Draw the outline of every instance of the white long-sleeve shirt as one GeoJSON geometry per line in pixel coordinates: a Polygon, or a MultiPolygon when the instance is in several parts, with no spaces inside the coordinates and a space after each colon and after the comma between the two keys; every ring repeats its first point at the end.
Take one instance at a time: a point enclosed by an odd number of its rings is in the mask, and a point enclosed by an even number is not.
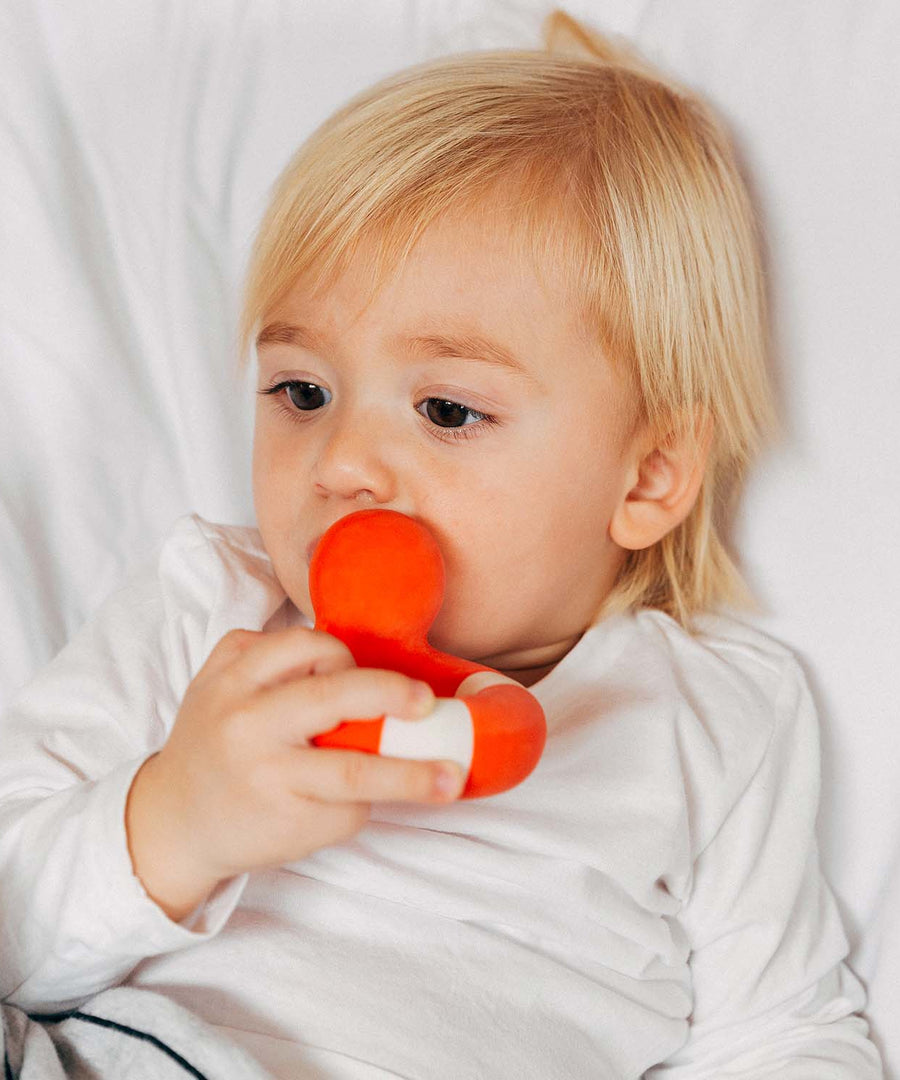
{"type": "Polygon", "coordinates": [[[116,594],[14,702],[0,729],[0,996],[35,1012],[70,1007],[117,982],[164,992],[243,1045],[275,1075],[286,1078],[632,1078],[769,1077],[811,1080],[880,1078],[882,1068],[863,1019],[864,991],[842,961],[848,949],[836,907],[818,867],[814,829],[819,791],[818,725],[804,675],[789,651],[761,633],[725,617],[706,617],[696,638],[656,610],[613,617],[589,629],[561,662],[532,689],[548,716],[548,740],[542,760],[527,781],[502,795],[443,806],[376,804],[370,823],[353,839],[289,865],[228,880],[180,925],[150,901],[132,870],[124,832],[124,801],[139,764],[166,741],[184,692],[217,641],[231,628],[274,629],[306,621],[278,585],[256,529],[211,525],[195,515],[179,520],[150,569],[116,594]]]}

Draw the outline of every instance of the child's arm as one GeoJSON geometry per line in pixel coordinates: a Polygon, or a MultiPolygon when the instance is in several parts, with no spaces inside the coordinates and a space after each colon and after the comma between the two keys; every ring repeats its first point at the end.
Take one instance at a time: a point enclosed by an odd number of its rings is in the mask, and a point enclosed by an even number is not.
{"type": "Polygon", "coordinates": [[[857,1014],[866,1004],[862,987],[842,961],[849,950],[836,904],[819,868],[814,832],[819,796],[819,748],[817,719],[806,681],[798,665],[791,660],[781,687],[774,730],[768,747],[745,790],[696,858],[690,896],[679,919],[690,941],[694,1001],[689,1038],[682,1051],[645,1075],[654,1080],[681,1080],[725,1076],[750,1080],[766,1075],[793,1080],[874,1080],[883,1076],[877,1050],[867,1037],[867,1023],[857,1014]]]}

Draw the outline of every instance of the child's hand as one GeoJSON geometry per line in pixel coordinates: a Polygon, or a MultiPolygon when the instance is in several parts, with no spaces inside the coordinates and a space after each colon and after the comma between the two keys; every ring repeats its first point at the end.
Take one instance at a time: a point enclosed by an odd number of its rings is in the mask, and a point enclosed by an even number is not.
{"type": "Polygon", "coordinates": [[[307,740],[349,718],[373,718],[385,714],[417,720],[429,712],[434,698],[429,687],[396,672],[357,668],[349,650],[332,635],[303,627],[277,632],[231,631],[218,643],[187,690],[166,745],[142,765],[133,781],[126,810],[126,825],[133,866],[149,895],[176,921],[188,914],[222,880],[245,871],[297,860],[322,847],[351,838],[366,824],[372,801],[447,802],[461,793],[465,778],[457,764],[402,760],[359,752],[311,747],[307,740]],[[414,695],[424,685],[424,699],[414,695]]]}

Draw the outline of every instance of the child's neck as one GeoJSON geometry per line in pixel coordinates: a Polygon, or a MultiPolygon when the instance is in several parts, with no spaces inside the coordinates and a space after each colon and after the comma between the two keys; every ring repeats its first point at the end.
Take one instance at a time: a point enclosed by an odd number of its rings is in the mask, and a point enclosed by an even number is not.
{"type": "Polygon", "coordinates": [[[550,673],[559,661],[553,663],[534,668],[512,669],[502,670],[503,674],[519,683],[526,688],[531,686],[550,673]]]}
{"type": "Polygon", "coordinates": [[[500,659],[495,664],[488,660],[483,661],[527,688],[532,686],[552,671],[579,641],[582,635],[580,633],[577,637],[510,658],[517,662],[512,666],[500,659]]]}

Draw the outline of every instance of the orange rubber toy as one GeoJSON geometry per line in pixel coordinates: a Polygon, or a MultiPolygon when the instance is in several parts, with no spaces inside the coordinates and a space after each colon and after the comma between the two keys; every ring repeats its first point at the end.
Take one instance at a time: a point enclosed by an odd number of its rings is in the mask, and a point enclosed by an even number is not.
{"type": "Polygon", "coordinates": [[[409,721],[391,717],[349,720],[312,740],[315,746],[351,749],[410,759],[456,760],[468,774],[462,799],[502,793],[525,779],[538,763],[545,744],[546,726],[543,710],[532,694],[517,682],[484,665],[443,653],[430,646],[426,637],[443,601],[445,564],[433,535],[417,520],[391,510],[371,509],[351,513],[330,527],[318,543],[310,564],[310,593],[316,616],[315,628],[330,633],[349,647],[357,666],[395,670],[430,684],[437,699],[434,710],[423,720],[409,721]]]}

